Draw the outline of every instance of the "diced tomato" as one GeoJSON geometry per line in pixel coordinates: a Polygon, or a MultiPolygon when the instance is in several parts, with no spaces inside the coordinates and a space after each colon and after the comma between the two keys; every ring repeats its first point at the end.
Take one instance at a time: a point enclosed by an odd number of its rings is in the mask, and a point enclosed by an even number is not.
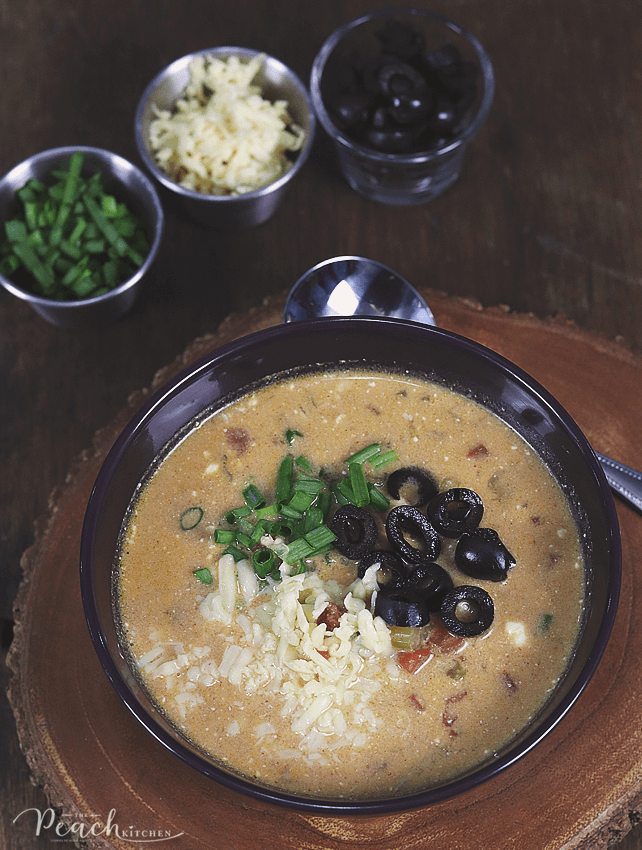
{"type": "Polygon", "coordinates": [[[429,637],[429,644],[431,644],[442,654],[446,655],[457,651],[463,647],[465,643],[464,639],[458,636],[451,634],[442,624],[436,624],[429,637]]]}
{"type": "Polygon", "coordinates": [[[412,674],[416,673],[426,664],[430,661],[434,654],[432,650],[428,645],[412,651],[403,651],[398,653],[397,659],[400,666],[408,672],[412,674]]]}

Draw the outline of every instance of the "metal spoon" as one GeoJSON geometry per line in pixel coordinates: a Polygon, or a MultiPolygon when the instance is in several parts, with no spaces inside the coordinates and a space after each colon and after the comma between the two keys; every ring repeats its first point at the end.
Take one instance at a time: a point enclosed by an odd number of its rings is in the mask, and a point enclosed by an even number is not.
{"type": "MultiPolygon", "coordinates": [[[[410,283],[392,270],[378,262],[358,256],[341,256],[326,260],[314,266],[295,283],[287,298],[283,315],[283,323],[321,317],[362,315],[400,318],[436,327],[433,314],[423,299],[410,283]]],[[[642,513],[642,473],[604,455],[595,452],[611,489],[642,513]]]]}
{"type": "Polygon", "coordinates": [[[372,260],[356,256],[341,256],[326,260],[316,265],[304,274],[291,289],[287,299],[283,316],[283,322],[324,317],[362,315],[400,318],[435,326],[433,314],[417,291],[403,278],[386,266],[372,260]]]}

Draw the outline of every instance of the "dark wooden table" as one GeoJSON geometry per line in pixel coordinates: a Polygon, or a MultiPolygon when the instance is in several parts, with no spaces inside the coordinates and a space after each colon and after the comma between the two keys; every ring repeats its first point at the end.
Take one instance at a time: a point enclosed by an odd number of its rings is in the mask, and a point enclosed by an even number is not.
{"type": "MultiPolygon", "coordinates": [[[[32,785],[4,689],[10,676],[3,661],[12,638],[13,602],[21,579],[20,556],[33,540],[35,520],[45,514],[52,491],[63,485],[72,461],[125,404],[130,393],[151,383],[155,372],[182,352],[194,338],[214,330],[230,312],[243,312],[287,288],[311,265],[334,254],[362,254],[386,263],[420,286],[545,317],[564,313],[581,328],[642,352],[642,133],[642,74],[640,67],[642,4],[639,0],[532,0],[436,1],[431,6],[472,30],[487,48],[496,70],[497,92],[489,120],[468,151],[461,179],[446,195],[423,207],[394,208],[372,203],[353,193],[339,175],[331,148],[320,131],[311,157],[274,219],[256,229],[225,236],[189,222],[164,193],[166,232],[162,254],[134,311],[116,325],[97,331],[62,332],[5,292],[0,292],[0,548],[0,612],[2,632],[0,715],[0,846],[12,850],[51,846],[52,832],[35,835],[33,818],[15,818],[27,808],[47,809],[44,792],[32,785]]],[[[4,173],[28,155],[56,145],[85,144],[108,148],[138,163],[132,121],[139,96],[150,78],[171,60],[194,50],[220,45],[251,46],[277,56],[307,80],[314,55],[333,28],[373,8],[366,0],[307,2],[259,0],[111,0],[0,0],[0,172],[4,173]]],[[[623,850],[642,850],[642,828],[635,828],[616,845],[623,850]]]]}

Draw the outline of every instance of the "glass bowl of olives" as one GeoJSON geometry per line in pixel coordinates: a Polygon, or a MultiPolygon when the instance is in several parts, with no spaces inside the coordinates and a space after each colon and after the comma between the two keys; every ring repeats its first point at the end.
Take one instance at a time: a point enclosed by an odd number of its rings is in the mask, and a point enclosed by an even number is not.
{"type": "Polygon", "coordinates": [[[334,143],[342,173],[353,189],[371,199],[394,205],[420,204],[439,196],[458,179],[466,146],[480,129],[489,112],[494,94],[494,76],[491,62],[478,40],[462,27],[437,14],[421,9],[377,10],[338,29],[328,37],[313,62],[310,85],[312,101],[320,122],[334,143]]]}

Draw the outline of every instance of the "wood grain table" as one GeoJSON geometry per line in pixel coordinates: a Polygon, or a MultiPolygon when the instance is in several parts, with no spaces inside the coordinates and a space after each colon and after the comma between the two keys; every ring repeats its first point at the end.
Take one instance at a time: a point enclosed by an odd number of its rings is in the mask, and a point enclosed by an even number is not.
{"type": "MultiPolygon", "coordinates": [[[[515,315],[531,313],[540,320],[563,315],[598,343],[617,342],[618,356],[642,356],[642,70],[642,6],[639,0],[513,0],[438,0],[429,6],[474,31],[490,53],[497,77],[496,98],[488,121],[467,152],[461,180],[443,197],[421,207],[386,207],[359,197],[341,179],[330,144],[320,131],[311,157],[274,218],[257,229],[230,234],[216,233],[189,221],[163,192],[167,226],[162,253],[133,312],[115,325],[96,331],[61,332],[3,291],[0,295],[0,603],[2,650],[0,709],[0,847],[12,850],[51,847],[56,843],[52,828],[36,834],[33,810],[46,812],[50,799],[33,783],[4,690],[11,677],[4,660],[13,637],[14,603],[21,581],[20,556],[34,542],[35,524],[47,515],[51,493],[61,493],[75,462],[126,405],[131,394],[151,384],[157,370],[174,361],[194,339],[215,331],[230,313],[241,314],[288,289],[307,268],[334,254],[360,254],[385,262],[420,287],[475,301],[487,309],[506,304],[515,315]]],[[[329,0],[319,3],[261,0],[110,0],[0,0],[0,172],[4,173],[31,153],[59,145],[91,144],[112,150],[139,164],[133,133],[134,108],[148,80],[171,60],[194,50],[221,45],[251,46],[277,56],[307,80],[314,55],[327,35],[337,26],[373,8],[366,0],[329,0]]],[[[603,831],[583,836],[584,847],[618,846],[618,850],[642,850],[642,829],[634,800],[603,831]]],[[[642,456],[620,458],[642,469],[642,456]]],[[[628,674],[640,678],[634,655],[628,674]]]]}

